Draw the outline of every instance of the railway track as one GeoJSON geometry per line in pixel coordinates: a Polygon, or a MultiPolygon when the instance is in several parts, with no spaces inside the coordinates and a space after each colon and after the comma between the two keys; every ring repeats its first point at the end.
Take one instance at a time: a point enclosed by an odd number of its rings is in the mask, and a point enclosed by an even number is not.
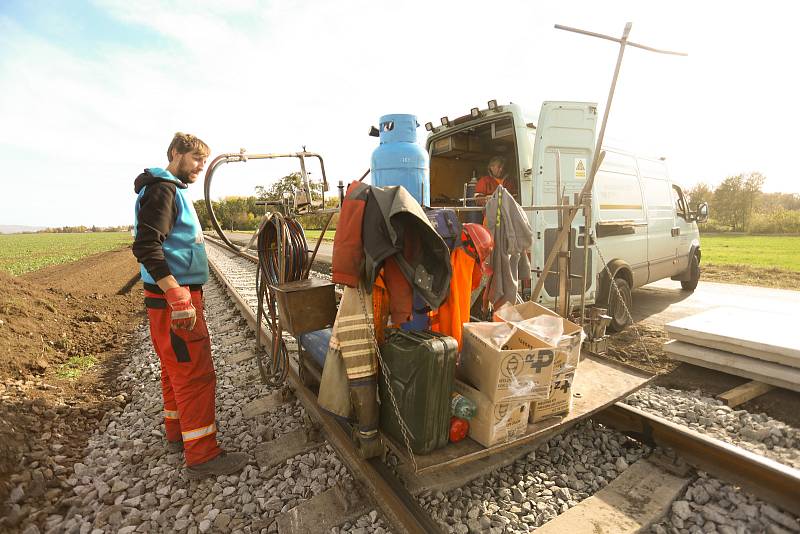
{"type": "MultiPolygon", "coordinates": [[[[650,446],[675,452],[665,460],[658,462],[662,468],[673,469],[675,465],[683,463],[740,487],[794,515],[800,515],[800,471],[721,441],[705,436],[652,414],[618,402],[595,417],[596,421],[650,446]]],[[[393,532],[463,532],[458,528],[448,524],[444,519],[449,497],[441,493],[413,496],[397,477],[394,470],[380,460],[365,461],[358,455],[345,428],[317,407],[315,395],[302,384],[295,369],[290,369],[288,379],[289,387],[315,424],[319,425],[328,442],[346,465],[364,496],[379,508],[393,532]]],[[[255,256],[247,253],[235,253],[214,238],[208,238],[210,264],[213,272],[251,328],[255,328],[255,256]]],[[[553,529],[568,514],[556,514],[546,526],[553,529]]],[[[502,525],[478,523],[487,533],[502,525]]],[[[523,456],[534,448],[537,443],[518,453],[523,456]]],[[[330,278],[323,273],[312,271],[312,276],[330,278]]],[[[562,506],[563,513],[573,505],[562,506]]],[[[476,515],[470,510],[465,517],[476,515]]],[[[669,509],[669,501],[664,506],[669,509]]]]}

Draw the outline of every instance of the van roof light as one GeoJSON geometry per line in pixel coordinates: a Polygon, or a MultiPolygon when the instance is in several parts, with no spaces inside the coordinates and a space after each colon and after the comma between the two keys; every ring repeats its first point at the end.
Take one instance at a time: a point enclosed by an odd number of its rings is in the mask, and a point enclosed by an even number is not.
{"type": "Polygon", "coordinates": [[[432,122],[429,122],[425,123],[425,129],[430,132],[431,130],[432,132],[433,128],[432,122]]]}
{"type": "Polygon", "coordinates": [[[477,118],[481,116],[481,113],[478,107],[473,107],[472,109],[471,107],[470,113],[472,118],[477,118]]]}
{"type": "Polygon", "coordinates": [[[495,111],[497,107],[497,103],[496,99],[494,99],[489,101],[488,101],[487,105],[488,105],[489,110],[495,111]]]}
{"type": "Polygon", "coordinates": [[[446,127],[450,125],[449,118],[446,116],[442,117],[441,118],[441,125],[446,127]]]}

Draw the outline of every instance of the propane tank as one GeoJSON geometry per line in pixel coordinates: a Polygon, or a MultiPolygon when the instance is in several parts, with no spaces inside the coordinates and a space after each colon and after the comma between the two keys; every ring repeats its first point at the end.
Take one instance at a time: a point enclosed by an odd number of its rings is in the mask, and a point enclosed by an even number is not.
{"type": "Polygon", "coordinates": [[[387,186],[403,186],[421,205],[430,206],[430,196],[429,158],[427,152],[417,142],[416,130],[418,125],[415,115],[407,114],[390,114],[381,117],[377,131],[381,143],[372,153],[371,164],[372,184],[380,187],[387,186]]]}

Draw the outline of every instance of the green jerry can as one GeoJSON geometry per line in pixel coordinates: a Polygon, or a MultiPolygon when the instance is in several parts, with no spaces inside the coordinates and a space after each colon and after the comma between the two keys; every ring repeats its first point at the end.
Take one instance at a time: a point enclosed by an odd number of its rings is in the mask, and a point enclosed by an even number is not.
{"type": "MultiPolygon", "coordinates": [[[[410,432],[409,438],[412,451],[416,454],[426,454],[447,444],[450,420],[450,401],[454,378],[458,349],[457,343],[454,338],[430,331],[406,331],[398,329],[386,329],[385,343],[381,347],[382,360],[389,372],[390,381],[398,409],[410,432]]],[[[380,429],[391,437],[405,449],[405,443],[398,418],[387,388],[382,369],[379,377],[380,413],[380,429]]]]}

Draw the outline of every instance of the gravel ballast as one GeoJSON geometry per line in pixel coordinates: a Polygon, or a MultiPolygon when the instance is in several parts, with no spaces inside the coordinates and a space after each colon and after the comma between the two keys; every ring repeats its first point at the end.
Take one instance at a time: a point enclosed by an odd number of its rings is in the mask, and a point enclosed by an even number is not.
{"type": "Polygon", "coordinates": [[[659,387],[648,387],[640,390],[626,399],[625,403],[635,407],[658,415],[696,431],[737,446],[795,468],[800,468],[800,430],[773,419],[764,414],[754,414],[746,411],[730,408],[717,399],[706,397],[699,391],[684,391],[659,387]]]}

